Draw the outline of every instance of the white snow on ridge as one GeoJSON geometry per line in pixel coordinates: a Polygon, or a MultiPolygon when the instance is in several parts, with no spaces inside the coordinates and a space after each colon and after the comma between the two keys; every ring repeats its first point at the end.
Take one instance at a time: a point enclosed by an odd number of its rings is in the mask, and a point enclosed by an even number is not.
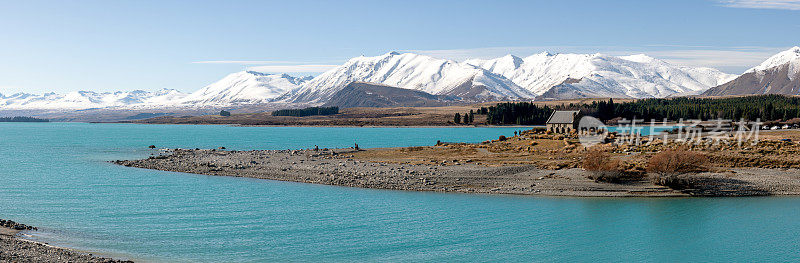
{"type": "Polygon", "coordinates": [[[280,97],[279,100],[294,102],[323,102],[352,81],[359,81],[379,83],[396,87],[417,90],[433,94],[445,94],[452,91],[466,83],[472,86],[482,86],[487,89],[479,96],[490,97],[524,98],[533,96],[512,82],[500,76],[495,75],[485,70],[466,64],[444,59],[439,59],[411,53],[400,54],[396,52],[391,52],[380,56],[370,57],[359,57],[351,59],[344,64],[320,75],[304,84],[300,88],[280,97]]]}
{"type": "Polygon", "coordinates": [[[618,57],[600,54],[552,54],[544,52],[524,58],[515,57],[510,55],[492,60],[469,60],[464,62],[478,66],[510,79],[517,84],[537,95],[542,95],[571,78],[573,83],[565,84],[581,91],[582,96],[648,98],[698,94],[709,88],[726,82],[735,77],[734,75],[726,74],[714,69],[677,66],[642,54],[618,57]]]}
{"type": "MultiPolygon", "coordinates": [[[[488,60],[473,59],[460,62],[410,53],[391,52],[380,56],[352,58],[347,62],[316,77],[297,78],[284,74],[270,74],[251,71],[235,72],[191,94],[166,89],[157,91],[105,92],[78,91],[65,94],[48,93],[39,95],[20,93],[0,96],[0,109],[63,109],[70,110],[94,108],[224,107],[242,104],[281,103],[324,103],[335,93],[353,81],[373,82],[401,88],[412,89],[438,95],[450,95],[473,99],[557,99],[585,97],[611,97],[644,98],[677,96],[698,94],[712,87],[726,83],[737,76],[709,68],[678,66],[645,55],[615,56],[599,54],[553,54],[545,52],[525,57],[510,55],[488,60]]],[[[800,46],[775,55],[750,71],[758,71],[788,64],[793,73],[800,70],[800,46]]]]}
{"type": "Polygon", "coordinates": [[[295,88],[312,77],[298,78],[283,74],[269,74],[251,71],[243,71],[231,74],[220,80],[193,93],[188,94],[172,89],[164,89],[152,92],[138,90],[129,92],[105,92],[77,91],[64,94],[46,93],[41,95],[24,93],[19,93],[8,96],[0,96],[0,109],[18,110],[22,109],[75,110],[99,108],[158,108],[181,107],[221,107],[239,104],[248,104],[265,103],[295,88]]]}
{"type": "Polygon", "coordinates": [[[154,107],[162,107],[182,98],[187,95],[176,90],[168,89],[163,89],[155,92],[150,92],[138,90],[129,92],[105,92],[77,91],[64,94],[48,93],[39,95],[26,93],[18,93],[7,96],[0,96],[0,109],[63,109],[74,110],[96,108],[127,107],[131,106],[154,107]]]}
{"type": "Polygon", "coordinates": [[[245,104],[266,103],[279,96],[296,88],[304,82],[310,79],[310,77],[302,78],[293,77],[286,74],[270,74],[251,71],[243,71],[231,74],[216,82],[207,86],[200,90],[190,94],[181,100],[180,104],[186,105],[203,106],[226,106],[234,104],[245,104]]]}
{"type": "Polygon", "coordinates": [[[788,64],[789,68],[789,78],[793,80],[800,72],[800,47],[796,46],[785,51],[779,53],[771,57],[766,60],[761,64],[744,72],[747,73],[756,72],[762,74],[766,71],[775,68],[788,64]]]}

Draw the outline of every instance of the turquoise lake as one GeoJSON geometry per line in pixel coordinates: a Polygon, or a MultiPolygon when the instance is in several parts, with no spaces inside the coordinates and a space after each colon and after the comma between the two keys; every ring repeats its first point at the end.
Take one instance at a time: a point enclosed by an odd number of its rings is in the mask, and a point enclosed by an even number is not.
{"type": "Polygon", "coordinates": [[[363,147],[433,145],[437,140],[476,142],[511,134],[523,128],[385,128],[243,127],[203,125],[157,125],[54,123],[0,123],[0,217],[40,227],[32,238],[61,246],[139,261],[170,262],[403,261],[594,262],[598,261],[703,262],[800,261],[800,197],[706,198],[570,198],[431,193],[364,189],[239,178],[204,176],[115,166],[107,160],[144,158],[158,150],[147,149],[148,144],[168,148],[289,149],[321,147],[348,147],[356,143],[363,147]]]}

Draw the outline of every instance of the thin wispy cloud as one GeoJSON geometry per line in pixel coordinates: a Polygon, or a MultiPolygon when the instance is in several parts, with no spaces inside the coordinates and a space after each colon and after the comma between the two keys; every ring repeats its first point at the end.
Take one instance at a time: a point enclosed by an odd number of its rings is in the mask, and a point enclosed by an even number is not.
{"type": "Polygon", "coordinates": [[[337,64],[314,62],[288,61],[267,60],[207,60],[203,61],[193,61],[192,64],[232,64],[248,66],[247,70],[270,73],[318,73],[326,71],[339,65],[337,64]]]}
{"type": "Polygon", "coordinates": [[[701,49],[679,50],[649,51],[647,55],[661,59],[673,64],[687,66],[716,68],[731,73],[738,74],[749,68],[758,65],[771,56],[783,50],[782,48],[765,48],[756,50],[707,50],[701,49]]]}
{"type": "Polygon", "coordinates": [[[23,90],[21,87],[4,85],[0,85],[0,96],[5,96],[22,91],[23,90]]]}
{"type": "Polygon", "coordinates": [[[800,0],[723,0],[719,1],[723,6],[737,8],[769,9],[799,10],[800,10],[800,0]]]}
{"type": "MultiPolygon", "coordinates": [[[[511,54],[519,56],[525,56],[545,51],[554,52],[564,52],[564,50],[577,50],[581,47],[565,46],[512,46],[510,47],[487,47],[477,48],[455,49],[423,50],[400,50],[403,52],[408,52],[439,58],[451,59],[452,60],[461,61],[469,59],[489,59],[511,54]]],[[[571,51],[575,53],[580,51],[571,51]]]]}
{"type": "Polygon", "coordinates": [[[312,65],[268,65],[249,67],[248,70],[256,71],[260,72],[277,73],[313,73],[324,72],[340,65],[326,65],[314,64],[312,65]]]}
{"type": "Polygon", "coordinates": [[[304,62],[290,61],[282,61],[260,60],[208,60],[206,61],[195,61],[190,63],[197,64],[230,64],[251,65],[274,64],[296,64],[304,62]]]}

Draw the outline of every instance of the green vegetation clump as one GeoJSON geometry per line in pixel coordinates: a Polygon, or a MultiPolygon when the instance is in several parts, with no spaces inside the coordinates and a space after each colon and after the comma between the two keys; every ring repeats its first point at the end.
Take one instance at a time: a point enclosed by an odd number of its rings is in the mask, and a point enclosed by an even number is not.
{"type": "Polygon", "coordinates": [[[231,113],[229,111],[221,110],[219,114],[219,115],[224,117],[231,116],[231,113]]]}
{"type": "Polygon", "coordinates": [[[309,108],[297,109],[287,109],[274,111],[270,114],[273,116],[290,116],[299,117],[319,115],[333,115],[339,113],[339,107],[307,107],[309,108]]]}
{"type": "Polygon", "coordinates": [[[47,119],[43,119],[31,117],[27,117],[17,116],[15,117],[0,117],[0,122],[49,122],[49,120],[47,119]]]}

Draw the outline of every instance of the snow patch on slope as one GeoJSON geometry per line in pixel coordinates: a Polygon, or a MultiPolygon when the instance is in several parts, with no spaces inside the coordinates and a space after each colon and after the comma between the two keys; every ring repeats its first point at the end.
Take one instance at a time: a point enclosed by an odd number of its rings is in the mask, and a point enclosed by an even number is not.
{"type": "Polygon", "coordinates": [[[746,71],[744,74],[754,72],[763,76],[767,70],[775,69],[775,68],[789,64],[789,77],[792,81],[800,72],[800,47],[796,46],[788,50],[783,51],[771,57],[766,60],[761,64],[746,71]]]}
{"type": "Polygon", "coordinates": [[[698,94],[707,89],[733,79],[734,75],[726,74],[714,69],[677,66],[642,54],[618,57],[600,54],[552,54],[545,52],[520,59],[511,55],[491,60],[467,60],[466,63],[478,66],[505,77],[536,95],[541,95],[560,85],[568,85],[578,91],[569,93],[584,96],[648,98],[698,94]]]}
{"type": "Polygon", "coordinates": [[[310,77],[300,78],[290,76],[286,74],[270,74],[251,71],[243,71],[228,75],[222,79],[195,92],[185,97],[179,104],[199,106],[225,106],[235,104],[246,104],[265,103],[287,92],[296,88],[304,82],[310,79],[310,77]]]}
{"type": "Polygon", "coordinates": [[[143,91],[139,90],[127,92],[120,91],[116,92],[103,92],[81,91],[70,92],[65,94],[47,93],[41,95],[25,93],[18,93],[8,96],[0,96],[0,109],[68,109],[72,110],[96,108],[123,107],[131,107],[135,106],[144,107],[160,107],[173,104],[187,95],[172,89],[163,89],[158,91],[152,92],[143,91]]]}
{"type": "Polygon", "coordinates": [[[324,73],[304,84],[300,88],[280,98],[292,102],[323,102],[327,100],[335,93],[351,82],[356,81],[379,83],[401,88],[418,90],[432,94],[445,94],[464,85],[483,86],[487,90],[479,96],[491,97],[520,98],[532,97],[532,95],[509,80],[474,66],[445,59],[438,59],[426,56],[409,53],[400,54],[396,52],[391,52],[380,56],[370,57],[359,57],[351,59],[341,66],[324,73]]]}

